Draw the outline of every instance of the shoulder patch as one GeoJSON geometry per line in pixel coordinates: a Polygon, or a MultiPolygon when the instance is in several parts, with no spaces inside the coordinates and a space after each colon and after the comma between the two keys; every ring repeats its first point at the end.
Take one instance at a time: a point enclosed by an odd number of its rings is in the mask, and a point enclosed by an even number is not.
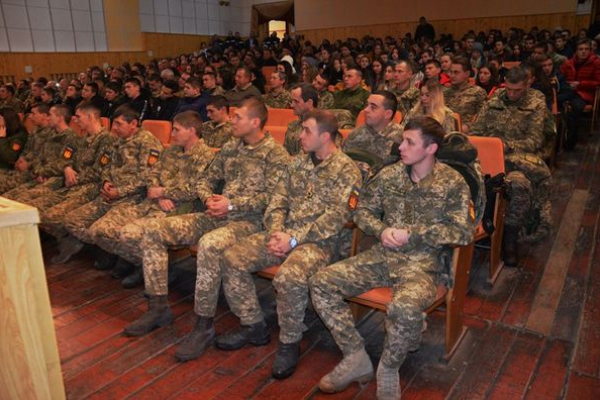
{"type": "Polygon", "coordinates": [[[350,210],[353,211],[357,208],[358,202],[359,201],[360,189],[356,184],[353,188],[349,198],[348,205],[350,210]]]}
{"type": "Polygon", "coordinates": [[[147,164],[150,166],[152,166],[158,161],[160,153],[158,150],[154,149],[151,149],[149,155],[147,164]]]}
{"type": "Polygon", "coordinates": [[[102,155],[100,159],[100,164],[103,168],[104,167],[109,164],[110,160],[110,155],[109,151],[105,151],[102,155]]]}
{"type": "Polygon", "coordinates": [[[12,150],[16,152],[18,152],[21,148],[21,144],[18,142],[13,142],[12,146],[12,150]]]}
{"type": "Polygon", "coordinates": [[[71,159],[75,151],[75,149],[71,146],[66,146],[63,152],[63,158],[68,160],[71,159]]]}

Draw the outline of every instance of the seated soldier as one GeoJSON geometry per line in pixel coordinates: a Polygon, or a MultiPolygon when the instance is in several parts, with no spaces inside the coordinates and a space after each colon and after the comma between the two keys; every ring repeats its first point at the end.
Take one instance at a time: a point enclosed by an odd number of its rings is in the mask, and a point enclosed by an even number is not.
{"type": "Polygon", "coordinates": [[[19,99],[15,97],[15,90],[14,86],[10,85],[4,85],[0,87],[0,108],[4,108],[9,107],[14,109],[16,113],[23,113],[23,103],[19,99]]]}
{"type": "Polygon", "coordinates": [[[371,249],[320,270],[310,278],[310,291],[316,311],[330,331],[343,354],[343,359],[332,371],[321,379],[319,387],[323,392],[332,393],[344,390],[352,382],[366,382],[373,377],[373,367],[364,347],[364,342],[357,330],[349,306],[344,300],[378,287],[392,287],[393,297],[388,305],[385,321],[386,335],[382,353],[377,370],[377,398],[400,399],[400,386],[398,370],[409,352],[419,348],[424,320],[424,311],[436,298],[438,280],[444,271],[438,258],[445,247],[451,245],[466,245],[473,240],[475,223],[470,211],[470,190],[463,177],[454,169],[436,160],[436,153],[446,133],[441,125],[430,117],[417,117],[406,125],[399,148],[402,161],[381,170],[363,189],[353,220],[362,231],[380,240],[371,249]]]}
{"type": "Polygon", "coordinates": [[[210,96],[207,105],[207,112],[209,121],[205,122],[204,123],[201,129],[201,135],[204,142],[207,146],[214,148],[221,148],[232,136],[232,127],[231,120],[229,116],[229,107],[227,99],[221,95],[210,96]]]}
{"type": "Polygon", "coordinates": [[[525,234],[543,237],[549,233],[551,222],[549,192],[551,181],[551,173],[541,157],[545,141],[544,131],[547,109],[542,95],[534,93],[532,89],[527,89],[528,75],[522,67],[513,67],[506,75],[506,88],[498,91],[483,107],[470,132],[474,135],[497,137],[504,143],[505,165],[507,173],[509,201],[505,219],[504,234],[504,264],[515,267],[518,262],[517,242],[521,228],[526,227],[525,234]]]}
{"type": "Polygon", "coordinates": [[[213,159],[214,154],[199,136],[202,125],[202,120],[199,114],[193,111],[186,111],[176,115],[173,122],[172,138],[170,147],[162,152],[158,161],[148,174],[146,199],[138,204],[125,204],[113,206],[109,211],[90,226],[89,233],[95,245],[119,258],[110,275],[116,279],[122,278],[134,272],[123,281],[123,286],[129,288],[143,284],[142,261],[142,249],[141,245],[144,227],[151,220],[191,212],[194,207],[193,202],[196,198],[195,188],[201,174],[213,159]]]}
{"type": "MultiPolygon", "coordinates": [[[[266,107],[258,98],[245,99],[236,110],[233,122],[233,134],[236,140],[231,140],[219,151],[196,188],[198,198],[206,205],[206,211],[150,221],[145,228],[142,242],[145,291],[148,295],[148,311],[123,330],[127,336],[142,336],[157,328],[172,323],[172,315],[167,298],[168,290],[168,247],[175,245],[198,245],[197,256],[197,270],[208,271],[219,264],[223,251],[241,239],[260,230],[262,215],[269,202],[271,194],[288,161],[288,156],[283,147],[276,143],[271,135],[265,134],[264,127],[268,116],[266,107]],[[224,182],[221,195],[214,192],[224,182]]],[[[216,305],[221,278],[215,275],[216,284],[211,280],[201,279],[199,274],[196,284],[198,288],[208,285],[215,300],[209,303],[216,305]]]]}
{"type": "Polygon", "coordinates": [[[246,66],[241,66],[236,69],[235,78],[235,87],[227,92],[225,96],[228,100],[230,106],[236,107],[240,106],[242,100],[252,97],[261,97],[261,93],[259,89],[252,84],[252,73],[246,66]]]}
{"type": "Polygon", "coordinates": [[[81,91],[82,101],[87,101],[91,102],[94,106],[100,110],[102,115],[106,115],[106,110],[107,106],[106,101],[101,95],[98,85],[94,82],[90,82],[85,84],[81,91]]]}
{"type": "Polygon", "coordinates": [[[369,91],[361,87],[362,77],[362,73],[358,66],[349,66],[344,73],[344,89],[334,93],[334,109],[345,109],[351,112],[355,120],[359,113],[366,105],[369,95],[369,91]]]}
{"type": "Polygon", "coordinates": [[[303,130],[300,137],[304,153],[289,164],[278,184],[263,218],[266,230],[252,235],[225,250],[224,257],[221,263],[198,265],[198,283],[194,305],[199,318],[193,330],[177,350],[176,355],[180,360],[188,360],[199,356],[207,346],[214,333],[213,319],[221,277],[228,302],[234,314],[240,318],[241,329],[218,337],[215,345],[222,350],[236,350],[248,344],[259,345],[268,343],[270,335],[256,293],[252,273],[273,265],[282,264],[273,282],[277,293],[277,310],[280,329],[280,342],[271,373],[276,379],[285,379],[294,372],[300,353],[300,340],[306,327],[303,323],[304,313],[308,303],[308,277],[337,258],[340,240],[344,234],[344,225],[350,217],[349,200],[361,181],[359,172],[352,160],[336,146],[337,121],[331,112],[315,109],[305,114],[302,121],[303,130]]]}
{"type": "Polygon", "coordinates": [[[319,98],[318,103],[318,109],[330,109],[334,108],[334,98],[332,93],[328,89],[330,83],[330,79],[326,73],[323,72],[317,75],[316,75],[312,82],[312,86],[317,90],[319,98]]]}
{"type": "Polygon", "coordinates": [[[450,71],[450,78],[451,86],[444,89],[444,99],[447,107],[460,115],[463,132],[468,132],[470,128],[487,98],[487,94],[485,90],[478,86],[469,84],[469,78],[472,71],[471,65],[468,59],[464,57],[455,57],[452,61],[452,65],[450,71]]]}
{"type": "Polygon", "coordinates": [[[270,81],[270,90],[263,96],[263,100],[268,107],[275,108],[280,108],[287,109],[291,108],[292,102],[291,95],[289,91],[285,89],[288,78],[284,72],[275,71],[271,74],[270,81]]]}
{"type": "Polygon", "coordinates": [[[223,88],[217,84],[217,77],[215,73],[211,71],[205,71],[202,77],[203,87],[203,94],[210,96],[217,96],[221,95],[224,96],[225,92],[223,88]]]}
{"type": "MultiPolygon", "coordinates": [[[[146,186],[148,174],[158,160],[163,147],[159,140],[149,132],[138,127],[140,115],[137,111],[128,105],[122,105],[115,111],[112,132],[121,139],[111,155],[108,167],[103,169],[100,181],[100,195],[91,201],[68,213],[65,218],[65,227],[69,233],[59,244],[61,252],[53,261],[57,263],[65,263],[84,248],[84,243],[93,243],[90,233],[88,228],[113,207],[124,204],[138,204],[142,199],[142,194],[146,186]]],[[[95,267],[99,269],[106,269],[112,266],[105,257],[96,259],[95,267]]]]}
{"type": "Polygon", "coordinates": [[[302,149],[300,141],[300,135],[303,129],[302,122],[303,116],[315,109],[315,105],[319,101],[316,89],[308,83],[301,83],[293,86],[290,91],[292,98],[292,107],[294,114],[299,118],[289,123],[285,135],[284,146],[290,155],[294,156],[301,153],[302,149]]]}
{"type": "Polygon", "coordinates": [[[394,68],[394,88],[392,92],[396,96],[398,104],[398,109],[402,114],[404,116],[415,106],[419,99],[419,90],[411,85],[411,81],[417,67],[411,61],[400,61],[394,68]]]}
{"type": "Polygon", "coordinates": [[[365,124],[354,129],[344,141],[342,147],[343,151],[356,150],[365,151],[370,153],[375,156],[383,162],[390,160],[392,147],[401,141],[401,134],[402,130],[399,124],[394,122],[394,117],[397,107],[397,100],[393,93],[386,91],[375,91],[369,96],[367,105],[365,108],[365,124]]]}
{"type": "MultiPolygon", "coordinates": [[[[3,196],[16,201],[27,203],[31,197],[37,197],[32,193],[40,189],[39,185],[44,185],[47,181],[54,182],[54,177],[62,177],[64,169],[73,164],[74,158],[82,144],[82,140],[69,126],[71,119],[70,108],[66,105],[56,105],[51,107],[49,112],[48,121],[49,125],[52,129],[52,134],[46,138],[40,149],[40,153],[34,158],[29,169],[30,180],[3,194],[3,196]]],[[[45,186],[41,186],[42,191],[45,186]]]]}
{"type": "Polygon", "coordinates": [[[0,171],[13,170],[15,162],[17,161],[24,148],[28,135],[25,128],[22,123],[20,117],[12,107],[0,107],[0,171]]]}

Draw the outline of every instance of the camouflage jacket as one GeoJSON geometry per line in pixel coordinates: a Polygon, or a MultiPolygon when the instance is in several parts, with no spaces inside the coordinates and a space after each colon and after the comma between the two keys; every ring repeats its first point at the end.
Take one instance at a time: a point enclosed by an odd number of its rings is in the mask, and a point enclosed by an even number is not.
{"type": "Polygon", "coordinates": [[[196,199],[196,186],[206,168],[212,161],[214,157],[213,151],[201,140],[185,152],[182,146],[171,146],[162,152],[158,161],[154,167],[149,171],[148,187],[164,187],[164,197],[169,199],[177,203],[184,202],[190,202],[196,199]]]}
{"type": "Polygon", "coordinates": [[[117,140],[115,136],[111,135],[104,127],[98,134],[86,137],[80,150],[76,155],[75,160],[74,168],[78,173],[78,184],[81,185],[94,182],[100,183],[102,172],[108,165],[117,140]]]}
{"type": "Polygon", "coordinates": [[[200,200],[205,203],[208,198],[215,193],[219,183],[224,182],[222,194],[229,199],[233,209],[228,215],[228,219],[261,219],[269,201],[274,188],[282,174],[285,167],[289,160],[289,156],[283,147],[275,142],[271,134],[265,134],[265,137],[255,144],[249,145],[238,139],[228,141],[217,154],[214,160],[206,170],[197,186],[197,193],[200,200]]]}
{"type": "Polygon", "coordinates": [[[16,113],[23,113],[24,111],[23,103],[17,98],[15,97],[11,97],[13,98],[4,101],[0,101],[0,108],[3,108],[8,107],[13,108],[16,113]]]}
{"type": "Polygon", "coordinates": [[[379,133],[373,128],[365,124],[354,129],[349,135],[343,143],[342,148],[345,152],[352,149],[358,149],[370,152],[385,161],[390,156],[392,148],[396,142],[398,145],[401,141],[402,130],[399,124],[391,122],[379,133]]]}
{"type": "Polygon", "coordinates": [[[398,106],[397,111],[401,111],[403,119],[407,115],[412,108],[416,105],[420,98],[420,93],[418,88],[412,87],[402,90],[404,89],[393,88],[392,92],[396,97],[398,102],[398,106]]]}
{"type": "Polygon", "coordinates": [[[201,136],[206,146],[214,148],[221,148],[232,136],[232,126],[229,120],[228,121],[218,124],[213,121],[208,121],[203,123],[202,128],[201,136]]]}
{"type": "Polygon", "coordinates": [[[265,213],[264,220],[265,226],[269,232],[282,231],[286,232],[297,239],[299,244],[310,242],[319,244],[336,238],[350,217],[349,199],[353,191],[357,191],[361,184],[361,176],[359,171],[352,160],[338,149],[315,167],[311,154],[305,154],[294,158],[285,170],[265,213]]]}
{"type": "Polygon", "coordinates": [[[70,127],[59,133],[53,130],[54,133],[46,139],[38,156],[32,161],[30,169],[32,176],[37,177],[47,177],[62,176],[66,167],[74,165],[74,160],[83,145],[83,139],[76,134],[70,127]]]}
{"type": "Polygon", "coordinates": [[[118,190],[120,198],[140,194],[148,181],[148,175],[151,169],[158,161],[163,147],[159,140],[151,133],[143,128],[130,137],[125,139],[120,139],[112,153],[110,163],[102,172],[101,182],[109,182],[118,190]]]}
{"type": "Polygon", "coordinates": [[[499,90],[483,107],[476,122],[471,128],[471,132],[475,135],[498,137],[505,143],[505,153],[518,152],[528,153],[540,156],[545,140],[543,131],[545,118],[547,114],[545,102],[529,89],[521,99],[514,102],[510,101],[507,96],[505,90],[499,90]]]}
{"type": "Polygon", "coordinates": [[[236,87],[228,91],[225,95],[229,102],[229,105],[235,107],[239,107],[240,103],[245,99],[251,97],[261,97],[262,95],[259,89],[255,85],[250,84],[249,86],[243,89],[240,89],[236,87]]]}
{"type": "Polygon", "coordinates": [[[21,156],[24,160],[30,163],[41,154],[41,151],[45,144],[47,139],[48,139],[53,135],[54,131],[49,127],[39,127],[29,134],[29,135],[21,156]]]}
{"type": "Polygon", "coordinates": [[[487,98],[485,90],[478,86],[471,85],[466,81],[461,87],[450,87],[444,88],[444,98],[446,106],[460,115],[462,124],[471,125],[480,112],[487,98]]]}
{"type": "Polygon", "coordinates": [[[25,129],[12,134],[9,136],[0,138],[0,169],[12,169],[16,161],[26,145],[28,135],[25,129]]]}
{"type": "Polygon", "coordinates": [[[329,109],[335,116],[338,123],[338,129],[351,129],[355,127],[356,123],[356,117],[349,111],[345,109],[329,109]]]}
{"type": "Polygon", "coordinates": [[[384,249],[389,253],[436,255],[445,245],[466,245],[473,240],[475,225],[473,210],[469,206],[471,197],[469,188],[463,177],[450,166],[437,161],[431,173],[415,184],[410,177],[410,168],[399,162],[381,170],[366,186],[361,194],[354,220],[360,229],[370,235],[380,238],[384,230],[389,227],[409,229],[410,238],[407,244],[397,249],[384,249]]]}
{"type": "Polygon", "coordinates": [[[302,131],[302,123],[300,119],[298,119],[289,123],[285,134],[284,146],[288,153],[293,156],[301,153],[302,149],[300,141],[300,135],[302,131]]]}
{"type": "Polygon", "coordinates": [[[320,93],[319,94],[318,107],[316,108],[323,109],[333,109],[334,107],[334,97],[332,93],[327,90],[325,90],[320,93]]]}
{"type": "Polygon", "coordinates": [[[263,100],[267,106],[272,108],[287,109],[291,108],[292,101],[292,97],[290,92],[284,89],[277,93],[272,92],[272,91],[264,95],[263,96],[263,100]]]}
{"type": "Polygon", "coordinates": [[[345,89],[334,93],[334,109],[344,109],[350,111],[352,114],[355,121],[360,111],[365,108],[370,93],[365,89],[359,87],[353,90],[345,89]]]}

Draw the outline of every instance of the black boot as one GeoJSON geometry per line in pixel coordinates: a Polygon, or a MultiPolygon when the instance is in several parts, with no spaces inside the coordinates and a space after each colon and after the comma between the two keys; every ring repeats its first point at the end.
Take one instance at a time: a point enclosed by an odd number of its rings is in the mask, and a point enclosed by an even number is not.
{"type": "Polygon", "coordinates": [[[178,361],[183,362],[189,361],[195,359],[201,355],[207,347],[211,344],[215,337],[215,330],[213,322],[213,318],[209,318],[200,316],[196,316],[196,321],[191,331],[184,339],[178,347],[175,353],[175,356],[178,361]]]}
{"type": "Polygon", "coordinates": [[[148,311],[138,319],[126,327],[124,330],[125,335],[130,336],[142,336],[157,328],[171,324],[173,320],[172,312],[168,304],[168,300],[166,295],[158,296],[150,295],[148,301],[148,311]]]}
{"type": "Polygon", "coordinates": [[[94,265],[95,269],[102,271],[110,269],[114,267],[118,260],[118,256],[107,252],[100,248],[96,246],[93,251],[93,255],[95,259],[94,265]]]}
{"type": "Polygon", "coordinates": [[[294,373],[300,354],[300,341],[288,344],[280,342],[272,368],[272,376],[277,379],[284,379],[290,376],[294,373]]]}
{"type": "Polygon", "coordinates": [[[504,228],[503,245],[504,243],[504,265],[511,267],[516,267],[518,263],[518,251],[517,244],[520,227],[505,225],[504,228]]]}
{"type": "Polygon", "coordinates": [[[257,323],[249,325],[241,325],[239,329],[236,331],[221,335],[217,338],[216,344],[217,348],[224,350],[236,350],[248,344],[256,346],[267,345],[270,341],[270,333],[264,320],[257,323]]]}
{"type": "Polygon", "coordinates": [[[112,278],[117,279],[121,279],[131,274],[135,270],[135,266],[122,258],[118,258],[118,260],[114,266],[111,270],[110,274],[112,278]]]}
{"type": "Polygon", "coordinates": [[[134,288],[140,286],[144,284],[144,276],[142,267],[135,267],[134,271],[122,280],[122,286],[127,289],[134,288]]]}

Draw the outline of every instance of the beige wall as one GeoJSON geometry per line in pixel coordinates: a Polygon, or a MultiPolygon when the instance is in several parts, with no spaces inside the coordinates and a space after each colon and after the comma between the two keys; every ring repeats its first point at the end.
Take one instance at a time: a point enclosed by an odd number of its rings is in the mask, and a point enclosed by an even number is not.
{"type": "Polygon", "coordinates": [[[540,14],[569,13],[575,13],[577,1],[573,0],[493,0],[489,1],[477,0],[423,0],[419,2],[404,0],[296,0],[295,7],[296,30],[300,31],[326,28],[384,24],[418,21],[419,17],[424,16],[430,21],[443,20],[462,19],[540,14]]]}

